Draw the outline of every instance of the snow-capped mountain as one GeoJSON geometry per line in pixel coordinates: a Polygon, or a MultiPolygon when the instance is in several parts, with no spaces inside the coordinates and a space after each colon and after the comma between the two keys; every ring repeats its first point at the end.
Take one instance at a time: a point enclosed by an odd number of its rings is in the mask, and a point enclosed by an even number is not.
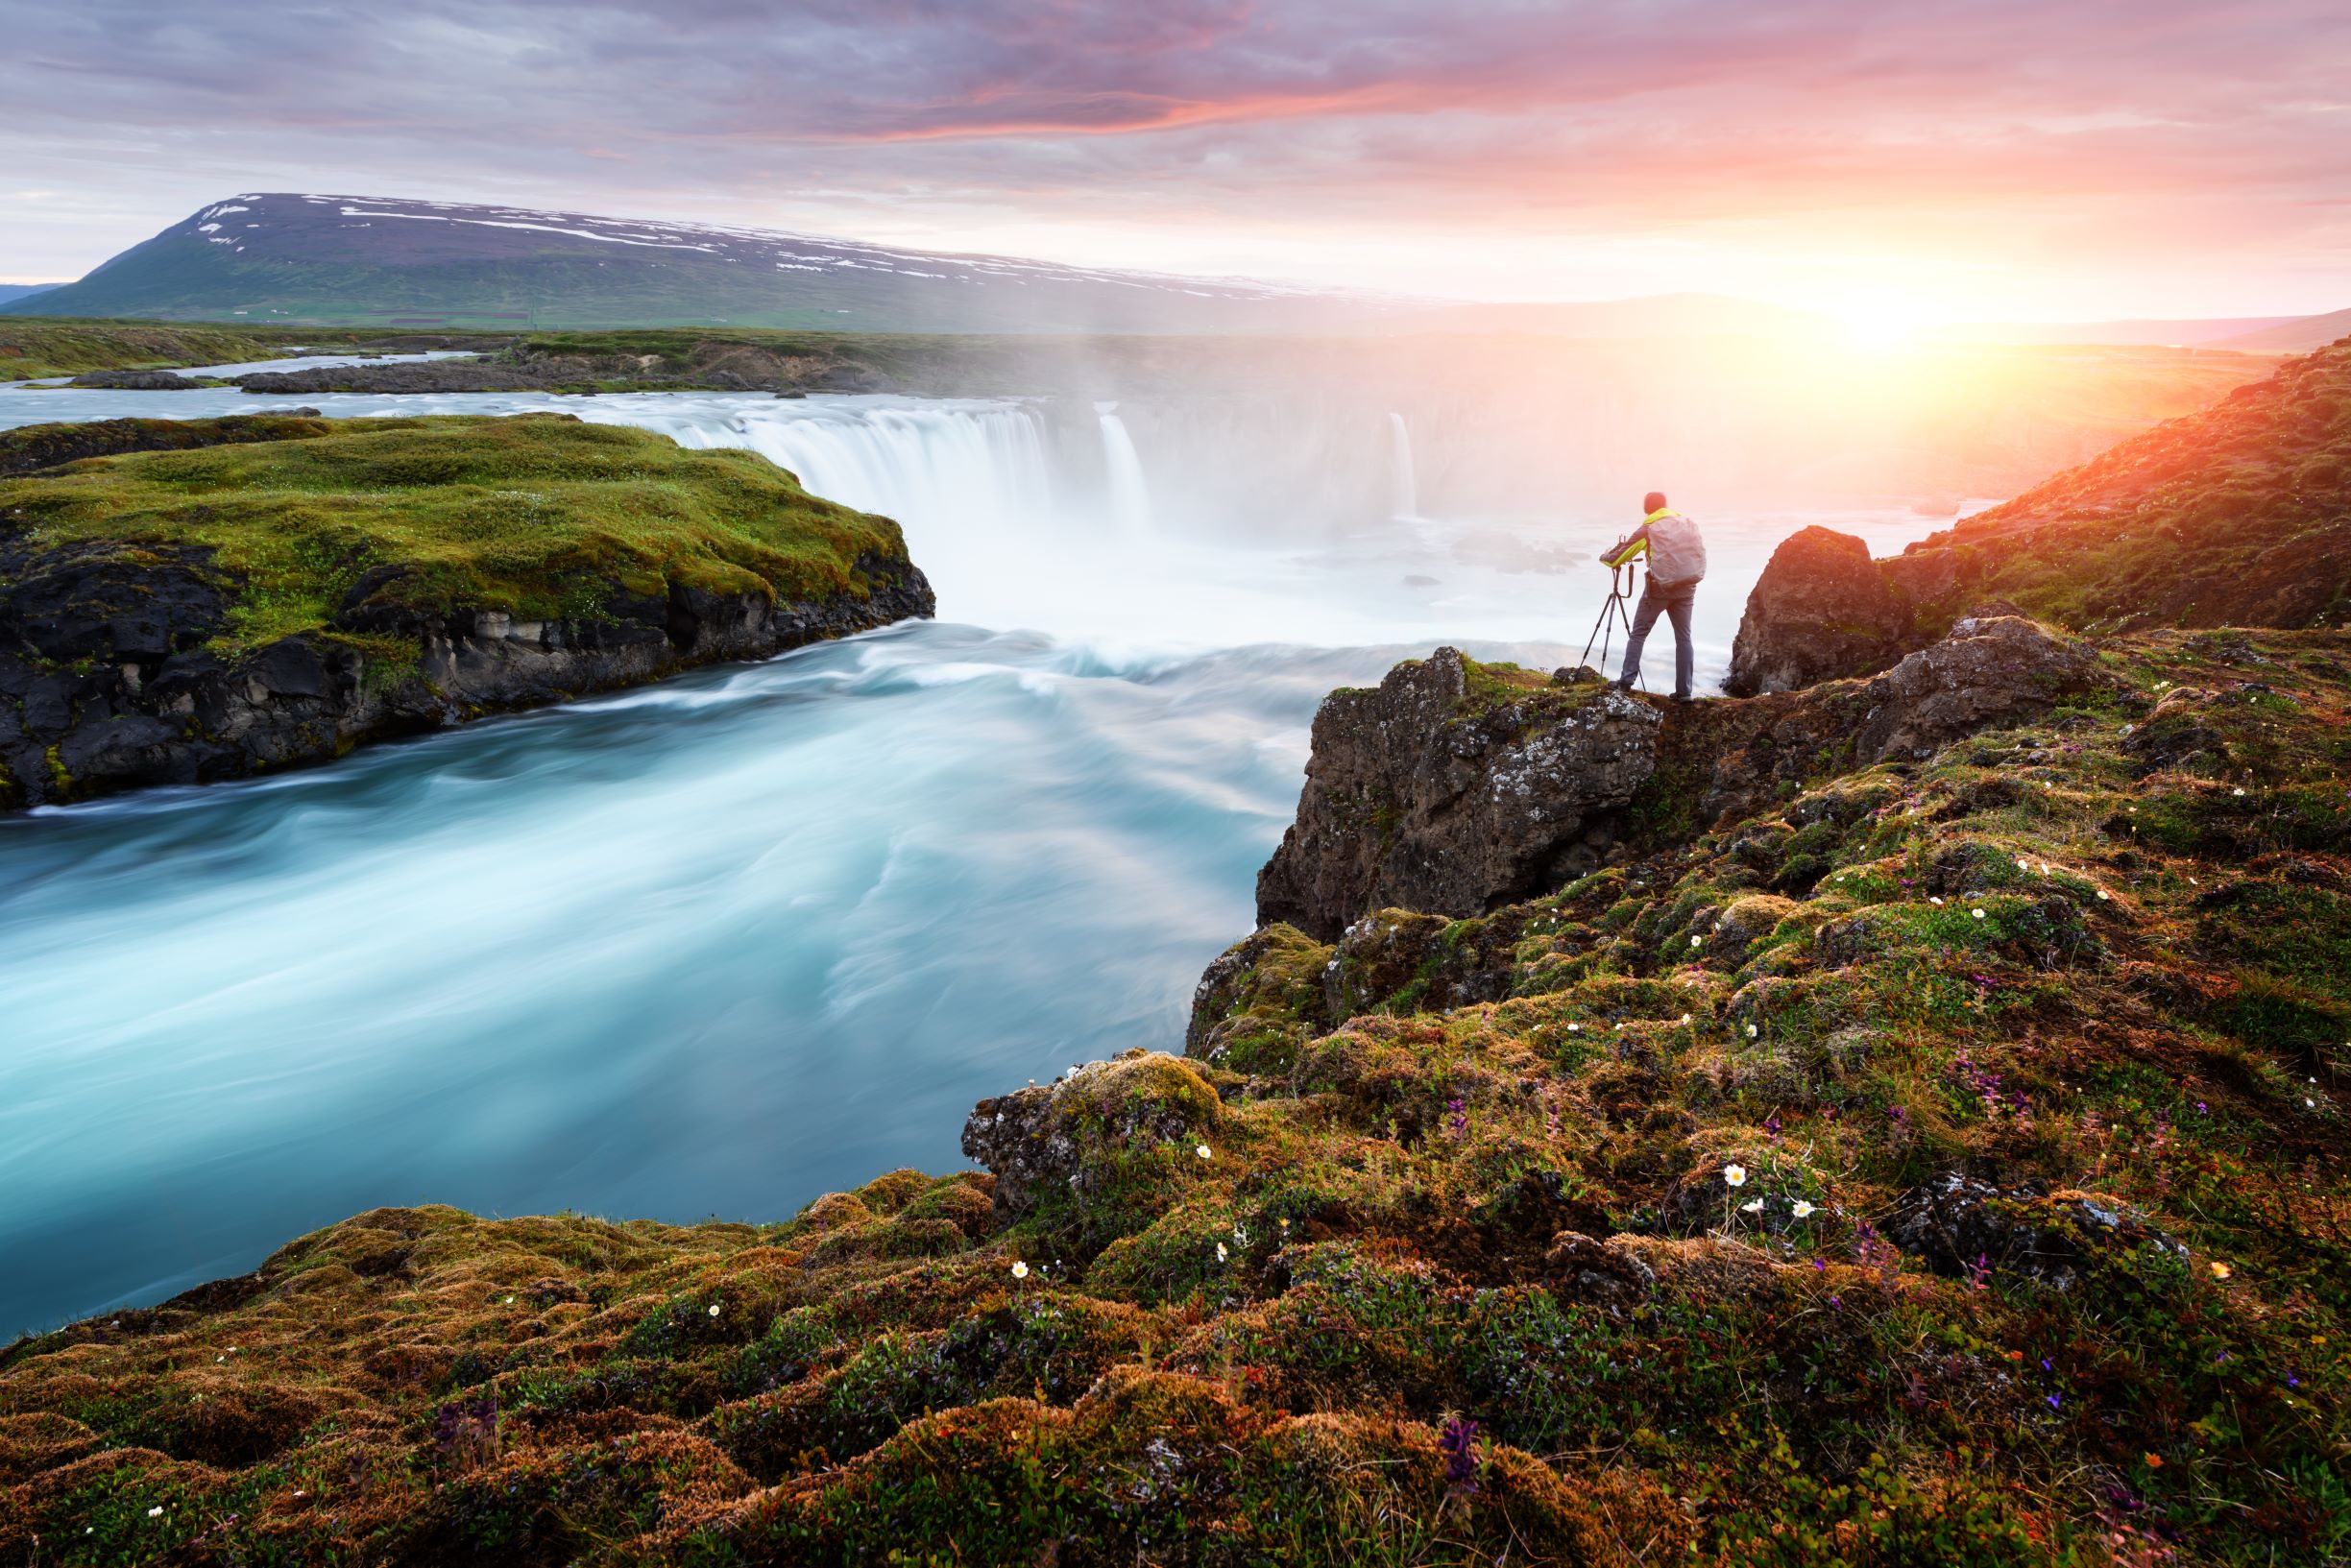
{"type": "Polygon", "coordinates": [[[1250,281],[1084,268],[1011,257],[928,253],[799,233],[463,204],[302,193],[246,193],[210,205],[73,282],[37,299],[38,313],[425,326],[588,326],[718,324],[901,330],[1203,331],[1300,329],[1363,321],[1397,308],[1397,302],[1250,281]]]}

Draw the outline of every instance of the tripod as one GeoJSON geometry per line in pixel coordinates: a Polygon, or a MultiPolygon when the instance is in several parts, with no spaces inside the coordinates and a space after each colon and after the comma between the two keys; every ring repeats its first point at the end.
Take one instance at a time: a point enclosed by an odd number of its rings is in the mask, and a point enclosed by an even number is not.
{"type": "MultiPolygon", "coordinates": [[[[1636,564],[1629,562],[1612,568],[1612,591],[1581,658],[1582,663],[1588,664],[1593,642],[1597,642],[1602,650],[1600,671],[1604,678],[1611,678],[1607,666],[1610,657],[1610,643],[1617,627],[1621,625],[1630,645],[1633,625],[1625,604],[1637,585],[1638,567],[1636,564]]],[[[1646,691],[1645,678],[1637,669],[1635,675],[1646,691]]]]}

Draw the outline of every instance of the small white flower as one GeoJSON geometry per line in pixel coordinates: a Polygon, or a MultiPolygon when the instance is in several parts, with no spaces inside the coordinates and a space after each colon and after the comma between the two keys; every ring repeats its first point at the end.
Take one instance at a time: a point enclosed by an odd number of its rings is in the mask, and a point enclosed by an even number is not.
{"type": "Polygon", "coordinates": [[[505,1296],[503,1304],[510,1305],[515,1303],[515,1297],[510,1294],[505,1296]]]}
{"type": "Polygon", "coordinates": [[[1570,1023],[1566,1025],[1568,1032],[1577,1033],[1581,1031],[1581,1025],[1578,1023],[1570,1023]]]}
{"type": "Polygon", "coordinates": [[[1723,1173],[1727,1186],[1733,1189],[1743,1186],[1747,1178],[1747,1170],[1742,1165],[1732,1163],[1723,1167],[1723,1173]]]}
{"type": "Polygon", "coordinates": [[[708,1308],[708,1315],[714,1318],[720,1316],[720,1306],[715,1302],[708,1308]]]}
{"type": "Polygon", "coordinates": [[[2018,857],[2015,862],[2018,869],[2023,870],[2029,869],[2027,860],[2023,857],[2018,857]]]}
{"type": "Polygon", "coordinates": [[[1196,1146],[1196,1156],[1204,1161],[1213,1158],[1211,1147],[1205,1144],[1196,1146]]]}
{"type": "Polygon", "coordinates": [[[2110,902],[2110,896],[2108,892],[2102,889],[2098,889],[2096,896],[2099,902],[2110,902]]]}
{"type": "Polygon", "coordinates": [[[160,1506],[152,1507],[148,1511],[148,1517],[153,1518],[160,1517],[164,1513],[164,1508],[160,1506]]]}
{"type": "Polygon", "coordinates": [[[1814,1211],[1814,1205],[1807,1200],[1799,1199],[1792,1205],[1792,1212],[1795,1218],[1802,1219],[1808,1218],[1814,1211]]]}
{"type": "Polygon", "coordinates": [[[1746,1025],[1745,1031],[1748,1038],[1753,1039],[1757,1038],[1759,1030],[1757,1025],[1751,1023],[1746,1025]]]}
{"type": "Polygon", "coordinates": [[[1972,909],[1972,917],[1977,920],[1981,920],[1986,918],[1986,911],[1980,907],[1975,907],[1972,909]]]}
{"type": "Polygon", "coordinates": [[[1220,1241],[1216,1247],[1217,1259],[1220,1264],[1227,1262],[1229,1256],[1227,1246],[1220,1241]]]}
{"type": "Polygon", "coordinates": [[[1752,1215],[1758,1215],[1763,1207],[1763,1200],[1759,1197],[1740,1206],[1740,1212],[1752,1215]]]}
{"type": "Polygon", "coordinates": [[[2315,1108],[2315,1099],[2306,1097],[2306,1108],[2315,1108]]]}
{"type": "Polygon", "coordinates": [[[1030,1266],[1024,1261],[1015,1261],[1011,1266],[1010,1272],[1015,1279],[1025,1279],[1030,1273],[1030,1266]]]}
{"type": "Polygon", "coordinates": [[[1680,1023],[1685,1025],[1691,1023],[1693,1017],[1689,1014],[1685,1013],[1680,1018],[1680,1023]]]}
{"type": "Polygon", "coordinates": [[[1932,905],[1939,906],[1944,905],[1945,900],[1939,896],[1930,896],[1928,901],[1932,905]]]}
{"type": "Polygon", "coordinates": [[[1693,949],[1701,947],[1703,942],[1703,937],[1699,935],[1693,934],[1689,940],[1689,946],[1693,949]]]}
{"type": "Polygon", "coordinates": [[[2238,787],[2233,790],[2233,795],[2237,797],[2241,797],[2244,795],[2245,791],[2242,787],[2238,787]]]}

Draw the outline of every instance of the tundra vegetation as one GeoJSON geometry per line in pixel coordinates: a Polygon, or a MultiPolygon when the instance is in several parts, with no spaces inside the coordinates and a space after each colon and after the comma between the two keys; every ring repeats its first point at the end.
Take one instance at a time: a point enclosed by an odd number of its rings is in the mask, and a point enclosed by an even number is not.
{"type": "MultiPolygon", "coordinates": [[[[2343,1406],[2351,1236],[2341,1105],[2351,1055],[2351,637],[2309,632],[2148,634],[2107,641],[2097,693],[1915,759],[1821,773],[1757,811],[1685,832],[1672,809],[1624,856],[1555,892],[1461,920],[1387,910],[1326,945],[1276,925],[1246,941],[1202,990],[1187,1057],[1136,1053],[980,1107],[969,1135],[991,1172],[889,1174],[768,1225],[479,1218],[448,1209],[377,1210],[291,1243],[251,1275],[18,1342],[0,1360],[0,1553],[42,1562],[859,1561],[1269,1562],[2318,1562],[2351,1548],[2343,1406]]],[[[1470,682],[1469,704],[1518,700],[1525,678],[1496,670],[1470,682]]]]}

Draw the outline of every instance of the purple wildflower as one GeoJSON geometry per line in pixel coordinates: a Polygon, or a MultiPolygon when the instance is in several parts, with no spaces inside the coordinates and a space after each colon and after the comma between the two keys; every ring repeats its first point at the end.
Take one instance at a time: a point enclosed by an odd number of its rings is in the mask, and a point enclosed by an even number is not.
{"type": "Polygon", "coordinates": [[[1448,1099],[1448,1110],[1450,1114],[1449,1127],[1452,1135],[1458,1138],[1467,1132],[1468,1117],[1465,1100],[1458,1096],[1448,1099]]]}
{"type": "Polygon", "coordinates": [[[449,1402],[439,1407],[436,1412],[433,1434],[433,1444],[441,1456],[468,1469],[497,1458],[499,1451],[499,1418],[495,1395],[486,1394],[477,1400],[449,1402]]]}
{"type": "Polygon", "coordinates": [[[1446,1457],[1446,1483],[1450,1494],[1466,1496],[1475,1493],[1478,1488],[1475,1445],[1479,1423],[1472,1417],[1457,1416],[1447,1420],[1441,1434],[1440,1448],[1446,1457]]]}
{"type": "Polygon", "coordinates": [[[2054,1391],[2046,1396],[2047,1402],[2054,1411],[2061,1407],[2061,1395],[2054,1391]]]}

